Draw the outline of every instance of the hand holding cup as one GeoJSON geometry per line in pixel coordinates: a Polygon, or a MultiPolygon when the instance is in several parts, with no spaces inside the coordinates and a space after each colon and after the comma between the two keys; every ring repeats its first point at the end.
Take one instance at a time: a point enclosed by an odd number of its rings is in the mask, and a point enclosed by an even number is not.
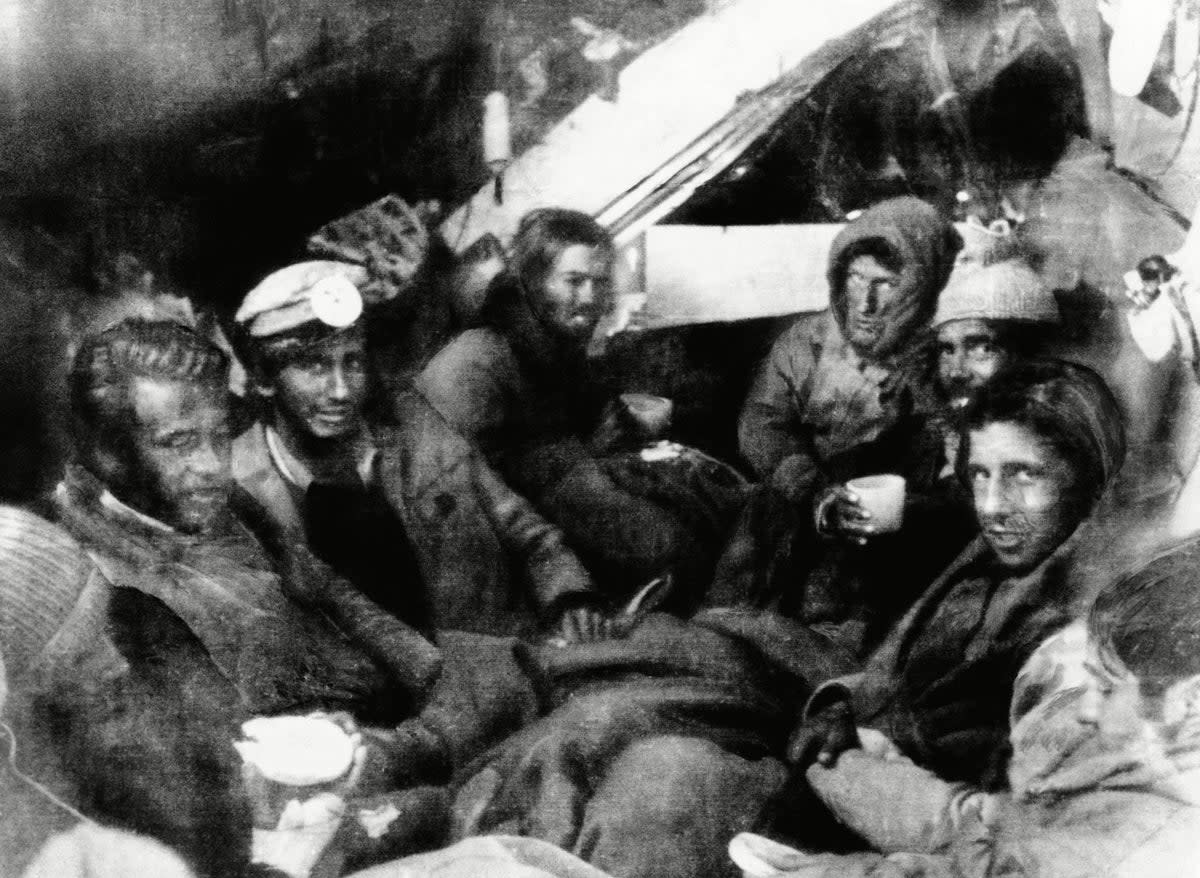
{"type": "Polygon", "coordinates": [[[872,536],[899,531],[902,523],[905,494],[905,478],[890,473],[853,479],[842,485],[832,486],[821,500],[818,510],[818,526],[826,534],[842,537],[864,546],[872,536]]]}

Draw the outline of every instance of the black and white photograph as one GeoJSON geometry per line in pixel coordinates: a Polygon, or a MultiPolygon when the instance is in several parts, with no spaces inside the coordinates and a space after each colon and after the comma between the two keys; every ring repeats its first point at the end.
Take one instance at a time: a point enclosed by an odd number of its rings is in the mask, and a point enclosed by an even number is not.
{"type": "Polygon", "coordinates": [[[0,0],[0,878],[1182,878],[1200,874],[1200,225],[1200,0],[0,0]]]}

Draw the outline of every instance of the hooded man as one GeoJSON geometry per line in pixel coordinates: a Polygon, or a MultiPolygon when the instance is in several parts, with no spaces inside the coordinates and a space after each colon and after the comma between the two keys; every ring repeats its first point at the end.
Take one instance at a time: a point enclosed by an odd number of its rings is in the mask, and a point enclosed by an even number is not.
{"type": "Polygon", "coordinates": [[[801,317],[778,338],[751,388],[739,424],[739,449],[758,475],[793,497],[801,497],[822,481],[836,480],[830,465],[836,456],[877,439],[902,416],[912,401],[904,386],[909,368],[916,365],[919,342],[934,313],[938,294],[949,276],[962,241],[956,230],[931,205],[910,196],[881,201],[845,227],[833,241],[829,261],[830,309],[801,317]]]}
{"type": "Polygon", "coordinates": [[[819,624],[856,652],[871,647],[922,588],[960,552],[975,534],[969,500],[954,473],[961,407],[1003,367],[1029,356],[1059,315],[1054,298],[1027,263],[1011,256],[994,263],[962,260],[939,297],[934,323],[937,338],[931,377],[937,401],[922,405],[913,418],[882,438],[894,453],[881,455],[858,450],[852,463],[839,462],[839,477],[864,476],[877,471],[897,472],[908,480],[902,525],[896,533],[881,534],[852,491],[839,481],[816,494],[812,514],[795,509],[794,498],[768,482],[747,507],[721,561],[710,600],[719,604],[748,602],[773,607],[802,622],[819,624]]]}
{"type": "Polygon", "coordinates": [[[233,476],[276,528],[301,535],[316,554],[374,600],[418,629],[453,628],[490,633],[529,632],[538,616],[571,639],[596,635],[602,627],[588,574],[564,545],[560,534],[491,474],[472,449],[443,424],[440,417],[413,394],[403,397],[399,424],[392,428],[368,425],[365,415],[369,383],[366,333],[361,290],[369,278],[362,267],[330,260],[299,263],[272,273],[248,293],[234,319],[246,333],[256,388],[268,407],[263,417],[233,442],[233,476]],[[527,593],[516,593],[518,582],[528,583],[527,593]]]}

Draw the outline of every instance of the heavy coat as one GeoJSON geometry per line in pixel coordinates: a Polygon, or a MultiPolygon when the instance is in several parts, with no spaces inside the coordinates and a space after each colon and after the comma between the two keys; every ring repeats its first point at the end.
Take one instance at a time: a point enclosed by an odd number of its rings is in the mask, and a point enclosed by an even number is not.
{"type": "Polygon", "coordinates": [[[1084,526],[1032,571],[1015,576],[997,565],[983,538],[979,536],[912,606],[869,659],[861,672],[819,686],[805,710],[810,716],[834,698],[848,697],[858,724],[881,731],[908,756],[947,779],[1002,786],[1007,756],[1008,709],[1017,672],[1045,637],[1064,626],[1084,608],[1088,597],[1071,575],[1075,552],[1088,532],[1084,526]]]}
{"type": "Polygon", "coordinates": [[[595,451],[587,442],[601,422],[607,394],[592,377],[582,354],[559,343],[540,325],[516,290],[503,286],[496,291],[483,325],[460,334],[436,355],[415,382],[415,387],[454,428],[478,446],[502,478],[564,532],[570,545],[604,585],[625,593],[672,569],[696,585],[707,585],[715,555],[742,498],[743,480],[722,464],[685,458],[662,462],[646,462],[638,454],[595,451]]]}
{"type": "MultiPolygon", "coordinates": [[[[497,478],[478,453],[417,395],[407,392],[397,399],[397,425],[376,429],[376,473],[388,502],[412,542],[433,627],[496,634],[526,632],[563,601],[592,593],[591,578],[565,544],[561,533],[497,478]]],[[[234,478],[279,527],[303,534],[303,519],[294,492],[274,464],[266,444],[263,424],[257,423],[235,440],[233,456],[234,478]]]]}
{"type": "Polygon", "coordinates": [[[798,855],[781,874],[794,878],[987,878],[991,876],[1054,876],[1058,878],[1121,878],[1193,874],[1200,849],[1200,745],[1195,730],[1186,730],[1165,753],[1153,753],[1135,739],[1105,740],[1095,725],[1080,723],[1077,718],[1087,676],[1083,666],[1087,633],[1079,622],[1044,643],[1019,674],[1012,706],[1010,792],[987,794],[965,784],[950,784],[906,760],[859,752],[845,753],[835,768],[809,768],[809,780],[837,813],[882,853],[847,857],[798,855]]]}
{"type": "Polygon", "coordinates": [[[941,478],[945,462],[943,431],[934,429],[933,421],[912,419],[879,439],[831,459],[828,473],[835,482],[880,472],[895,472],[907,477],[907,492],[902,527],[897,533],[875,535],[864,547],[817,532],[813,496],[796,497],[768,481],[758,486],[745,506],[719,560],[706,603],[713,606],[750,606],[777,611],[800,623],[815,626],[865,658],[908,607],[978,533],[970,501],[955,477],[941,478]]]}
{"type": "Polygon", "coordinates": [[[920,348],[941,287],[945,284],[962,239],[929,205],[914,198],[898,198],[876,205],[843,229],[832,245],[829,260],[830,309],[801,317],[777,339],[748,393],[739,424],[739,450],[761,478],[772,477],[777,487],[802,495],[812,490],[817,479],[827,479],[826,466],[833,457],[877,438],[912,408],[911,384],[921,375],[924,357],[920,348]],[[900,255],[906,270],[917,273],[910,299],[898,304],[913,328],[898,350],[884,352],[880,358],[865,359],[844,338],[846,300],[843,281],[848,247],[869,238],[882,238],[900,255]]]}
{"type": "MultiPolygon", "coordinates": [[[[319,709],[348,711],[362,723],[382,727],[372,731],[384,761],[378,771],[408,778],[438,776],[528,722],[537,713],[537,698],[516,657],[516,639],[461,632],[439,632],[437,647],[359,595],[320,564],[309,570],[286,558],[280,563],[238,519],[217,533],[197,537],[175,532],[118,504],[104,502],[100,482],[74,466],[54,496],[60,522],[81,543],[97,567],[97,586],[111,585],[159,599],[204,650],[247,715],[319,709]],[[289,580],[314,575],[314,583],[291,584],[289,580]]],[[[104,644],[84,633],[71,638],[87,658],[104,644]]]]}
{"type": "Polygon", "coordinates": [[[72,466],[54,496],[58,522],[87,549],[101,576],[111,585],[133,589],[161,600],[193,633],[224,677],[237,688],[248,713],[269,713],[318,707],[347,710],[362,717],[365,711],[375,720],[397,721],[411,711],[411,695],[383,662],[325,618],[287,597],[273,559],[241,521],[230,520],[222,532],[198,538],[169,530],[128,508],[104,503],[103,485],[87,471],[72,466]]]}

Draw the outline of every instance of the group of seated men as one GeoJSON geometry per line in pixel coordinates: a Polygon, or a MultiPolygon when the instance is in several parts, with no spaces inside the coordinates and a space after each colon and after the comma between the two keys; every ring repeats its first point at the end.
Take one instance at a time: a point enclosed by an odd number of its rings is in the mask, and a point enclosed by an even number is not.
{"type": "Polygon", "coordinates": [[[1122,411],[1103,379],[1089,368],[1043,356],[1061,318],[1055,298],[1014,247],[974,251],[932,206],[910,196],[877,203],[839,232],[828,259],[829,308],[786,326],[758,370],[737,427],[743,461],[725,461],[667,440],[670,427],[597,378],[588,347],[613,298],[613,241],[589,216],[558,208],[526,216],[479,317],[433,356],[410,387],[391,398],[374,396],[365,267],[321,260],[276,270],[243,298],[234,343],[251,379],[246,398],[230,397],[227,353],[185,324],[143,316],[121,319],[81,339],[68,377],[75,455],[45,508],[0,510],[3,732],[28,762],[0,783],[13,808],[0,833],[0,874],[68,874],[63,863],[147,862],[145,874],[618,876],[767,875],[1183,875],[1200,843],[1200,585],[1200,542],[1144,551],[1170,501],[1130,508],[1116,501],[1127,455],[1122,411]],[[282,826],[232,744],[247,718],[323,712],[361,741],[351,778],[337,788],[337,829],[321,838],[282,826]],[[907,489],[900,523],[878,521],[853,479],[878,474],[902,475],[907,489]]]}

